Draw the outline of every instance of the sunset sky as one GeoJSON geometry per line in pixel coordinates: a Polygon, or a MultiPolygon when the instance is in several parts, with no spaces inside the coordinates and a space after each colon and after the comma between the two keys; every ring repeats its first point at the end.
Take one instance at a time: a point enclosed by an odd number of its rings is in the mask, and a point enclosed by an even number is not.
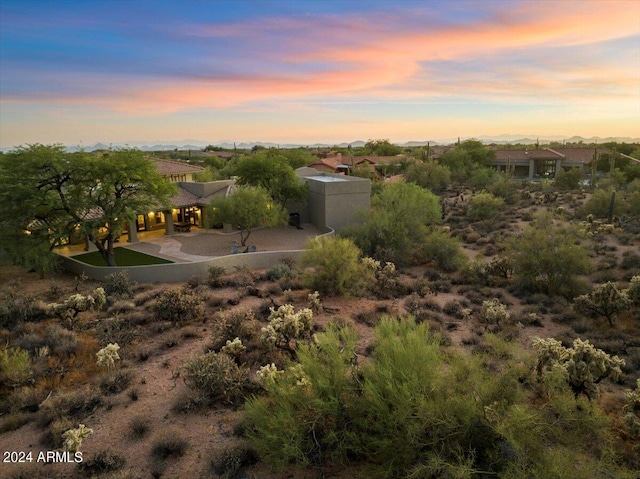
{"type": "Polygon", "coordinates": [[[64,143],[70,145],[143,141],[263,141],[310,144],[386,138],[394,142],[505,134],[547,136],[640,136],[640,1],[454,1],[197,1],[1,0],[0,5],[0,148],[29,143],[64,143]]]}

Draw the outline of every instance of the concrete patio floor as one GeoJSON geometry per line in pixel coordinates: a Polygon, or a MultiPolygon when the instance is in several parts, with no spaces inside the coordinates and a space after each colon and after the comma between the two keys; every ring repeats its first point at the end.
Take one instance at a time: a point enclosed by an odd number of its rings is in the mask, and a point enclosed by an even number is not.
{"type": "MultiPolygon", "coordinates": [[[[137,243],[120,243],[119,247],[126,247],[133,250],[178,262],[192,262],[206,260],[215,257],[230,255],[233,242],[240,244],[240,237],[239,232],[225,234],[215,230],[198,229],[189,233],[180,233],[170,236],[157,234],[146,237],[140,236],[141,241],[137,243]]],[[[303,229],[299,230],[291,226],[283,226],[275,228],[261,228],[252,231],[247,241],[247,245],[256,245],[256,252],[265,251],[276,251],[299,250],[304,249],[306,243],[309,238],[323,233],[312,224],[302,224],[303,229]]]]}

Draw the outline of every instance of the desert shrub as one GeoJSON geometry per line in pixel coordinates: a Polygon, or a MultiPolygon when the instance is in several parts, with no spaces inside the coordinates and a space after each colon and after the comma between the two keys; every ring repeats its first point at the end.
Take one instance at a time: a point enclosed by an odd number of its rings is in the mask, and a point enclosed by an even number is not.
{"type": "Polygon", "coordinates": [[[589,272],[592,268],[588,255],[588,251],[578,243],[580,236],[579,232],[570,225],[562,224],[555,224],[553,218],[548,215],[542,215],[537,217],[522,235],[507,242],[507,250],[514,271],[517,287],[521,290],[561,295],[571,297],[579,294],[584,287],[579,281],[578,276],[589,272]]]}
{"type": "Polygon", "coordinates": [[[355,332],[349,328],[340,330],[327,325],[327,331],[317,334],[318,346],[301,344],[297,352],[300,364],[280,372],[274,367],[264,367],[261,382],[268,393],[266,397],[252,397],[246,402],[248,436],[262,458],[283,466],[292,461],[308,464],[321,465],[323,459],[344,456],[344,447],[346,443],[346,405],[350,395],[352,362],[355,352],[355,332]]]}
{"type": "Polygon", "coordinates": [[[100,343],[104,345],[111,343],[116,343],[120,345],[125,346],[129,344],[133,341],[141,334],[138,326],[134,324],[127,318],[120,316],[114,316],[116,317],[101,320],[96,328],[97,336],[100,343]]]}
{"type": "Polygon", "coordinates": [[[18,347],[5,348],[0,349],[0,398],[4,389],[17,387],[25,383],[28,379],[31,373],[31,361],[28,352],[18,347]]]}
{"type": "Polygon", "coordinates": [[[269,269],[266,273],[266,278],[271,281],[290,280],[296,279],[299,275],[299,271],[295,269],[288,264],[284,263],[279,263],[269,269]]]}
{"type": "Polygon", "coordinates": [[[347,295],[357,295],[370,284],[371,278],[367,273],[367,269],[360,259],[360,249],[349,239],[332,236],[324,236],[310,239],[307,244],[307,248],[303,256],[303,264],[313,267],[313,272],[306,275],[306,282],[309,288],[318,291],[326,296],[347,295]]]}
{"type": "Polygon", "coordinates": [[[27,332],[16,340],[16,345],[28,351],[33,355],[37,355],[43,348],[47,348],[50,355],[56,355],[60,357],[70,356],[78,351],[80,347],[80,343],[77,334],[62,327],[57,324],[47,324],[44,328],[37,330],[31,328],[27,329],[27,332]]]}
{"type": "Polygon", "coordinates": [[[494,182],[489,185],[487,189],[490,194],[503,199],[506,203],[513,203],[518,198],[518,190],[520,187],[520,182],[512,179],[504,175],[500,175],[494,182]]]}
{"type": "Polygon", "coordinates": [[[505,208],[505,203],[503,199],[497,197],[490,193],[483,192],[472,196],[469,200],[467,216],[475,220],[483,220],[495,218],[499,212],[505,208]]]}
{"type": "Polygon", "coordinates": [[[243,442],[238,442],[219,447],[212,451],[209,457],[209,470],[218,477],[226,479],[240,479],[243,467],[255,464],[258,460],[257,452],[247,444],[243,442]]]}
{"type": "Polygon", "coordinates": [[[409,165],[405,172],[405,181],[414,183],[424,188],[436,192],[444,191],[451,182],[451,172],[449,168],[432,161],[426,162],[414,162],[409,165]]]}
{"type": "Polygon", "coordinates": [[[104,400],[101,394],[97,391],[91,391],[79,390],[74,392],[64,393],[52,397],[41,406],[38,415],[38,423],[41,427],[45,427],[57,420],[64,419],[81,420],[93,412],[100,406],[104,404],[104,400]]]}
{"type": "Polygon", "coordinates": [[[134,375],[128,370],[121,370],[113,373],[105,375],[101,380],[99,384],[100,390],[105,394],[117,394],[127,389],[131,383],[134,375]]]}
{"type": "Polygon", "coordinates": [[[212,288],[223,286],[224,283],[222,279],[226,271],[224,267],[214,265],[214,266],[209,267],[208,271],[207,282],[212,288]]]}
{"type": "Polygon", "coordinates": [[[623,258],[620,266],[625,270],[634,269],[640,268],[640,255],[635,254],[630,251],[626,251],[622,254],[623,258]]]}
{"type": "Polygon", "coordinates": [[[123,298],[133,298],[133,291],[134,283],[130,278],[128,272],[123,270],[119,272],[113,273],[105,277],[105,281],[104,290],[107,296],[113,296],[123,298]]]}
{"type": "Polygon", "coordinates": [[[151,428],[151,420],[148,416],[140,415],[131,419],[129,423],[129,434],[132,438],[136,439],[140,439],[146,436],[149,432],[151,428]]]}
{"type": "Polygon", "coordinates": [[[220,402],[230,404],[237,404],[244,394],[244,389],[248,382],[248,370],[244,367],[239,367],[229,355],[222,353],[209,352],[190,359],[185,362],[182,367],[184,380],[188,387],[208,400],[214,402],[220,402]]]}
{"type": "Polygon", "coordinates": [[[624,423],[631,436],[636,438],[640,438],[640,377],[637,381],[635,390],[629,390],[625,391],[625,405],[623,408],[623,415],[624,423]]]}
{"type": "Polygon", "coordinates": [[[554,186],[560,189],[565,190],[574,190],[580,188],[580,183],[584,176],[584,175],[580,168],[570,168],[568,171],[562,168],[557,171],[553,182],[554,186]]]}
{"type": "Polygon", "coordinates": [[[640,306],[640,276],[632,276],[629,287],[626,291],[628,297],[632,304],[636,307],[640,306]]]}
{"type": "Polygon", "coordinates": [[[154,304],[154,311],[159,319],[171,321],[180,325],[184,325],[201,317],[201,299],[199,295],[195,293],[179,289],[174,289],[163,292],[154,304]]]}
{"type": "Polygon", "coordinates": [[[606,317],[612,327],[618,314],[629,309],[632,303],[631,299],[627,296],[627,291],[618,289],[615,283],[611,282],[596,285],[592,291],[587,294],[575,297],[573,307],[576,312],[587,315],[594,314],[606,317]]]}
{"type": "Polygon", "coordinates": [[[423,237],[418,248],[418,257],[425,262],[433,262],[440,268],[445,271],[450,272],[456,271],[465,265],[467,261],[459,240],[440,230],[434,229],[423,237]]]}
{"type": "Polygon", "coordinates": [[[99,475],[119,470],[123,468],[126,462],[126,460],[124,456],[110,449],[103,449],[88,457],[83,457],[83,461],[78,464],[78,469],[88,475],[99,475]]]}
{"type": "Polygon", "coordinates": [[[38,303],[35,297],[28,294],[21,294],[10,290],[0,302],[0,327],[7,328],[11,328],[20,323],[30,321],[35,321],[41,319],[45,316],[45,311],[38,303]]]}
{"type": "Polygon", "coordinates": [[[189,445],[187,441],[178,430],[169,429],[162,432],[152,441],[151,454],[154,459],[165,460],[171,458],[178,458],[184,455],[189,445]]]}
{"type": "Polygon", "coordinates": [[[243,340],[251,339],[253,335],[253,330],[252,326],[256,320],[253,310],[239,308],[218,315],[212,327],[212,340],[211,349],[218,350],[229,341],[235,338],[239,338],[243,340]]]}

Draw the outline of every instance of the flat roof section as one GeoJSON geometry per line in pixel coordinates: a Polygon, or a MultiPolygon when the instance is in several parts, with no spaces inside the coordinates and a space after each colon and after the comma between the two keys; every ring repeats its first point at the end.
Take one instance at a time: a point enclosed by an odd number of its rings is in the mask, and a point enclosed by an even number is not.
{"type": "Polygon", "coordinates": [[[344,182],[348,181],[344,178],[341,178],[329,176],[309,176],[308,179],[313,179],[317,181],[324,182],[344,182]]]}

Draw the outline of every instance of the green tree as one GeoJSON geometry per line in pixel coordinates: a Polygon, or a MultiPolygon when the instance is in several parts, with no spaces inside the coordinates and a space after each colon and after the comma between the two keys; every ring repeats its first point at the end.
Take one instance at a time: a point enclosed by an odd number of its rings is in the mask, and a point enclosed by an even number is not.
{"type": "Polygon", "coordinates": [[[296,175],[287,158],[276,149],[270,149],[259,151],[251,155],[242,157],[235,168],[235,173],[238,177],[237,184],[253,186],[264,188],[272,197],[276,201],[284,207],[289,200],[305,202],[308,192],[307,187],[296,175]]]}
{"type": "MultiPolygon", "coordinates": [[[[0,223],[8,229],[2,234],[11,238],[18,244],[28,246],[32,239],[25,241],[24,232],[30,232],[36,242],[45,244],[51,249],[65,241],[73,234],[85,235],[96,247],[109,266],[116,266],[113,247],[127,222],[133,221],[138,213],[163,206],[168,207],[170,197],[175,189],[157,171],[154,165],[138,150],[130,149],[112,150],[96,155],[89,155],[83,152],[72,154],[66,153],[62,145],[47,146],[37,144],[19,148],[2,157],[0,169],[0,196],[3,206],[0,216],[0,223]]],[[[20,249],[24,256],[29,256],[25,249],[20,249]]]]}
{"type": "Polygon", "coordinates": [[[592,267],[587,249],[578,243],[581,236],[574,226],[562,223],[557,225],[552,216],[547,213],[536,217],[522,235],[507,241],[507,250],[511,260],[518,287],[524,290],[538,291],[550,294],[559,294],[573,297],[582,288],[578,280],[578,275],[589,273],[592,267]]]}
{"type": "Polygon", "coordinates": [[[455,148],[444,153],[440,158],[440,163],[448,167],[451,171],[453,180],[459,182],[465,182],[469,180],[477,170],[488,165],[495,156],[495,152],[484,145],[480,141],[471,139],[463,142],[455,148]]]}
{"type": "Polygon", "coordinates": [[[372,155],[385,156],[394,156],[402,154],[402,149],[398,146],[390,143],[389,139],[377,139],[373,140],[368,140],[364,147],[365,151],[372,155]]]}
{"type": "Polygon", "coordinates": [[[246,247],[246,242],[255,227],[273,227],[287,223],[287,213],[280,204],[274,202],[270,195],[264,188],[246,186],[240,188],[228,197],[222,197],[214,198],[210,205],[210,224],[228,223],[236,227],[240,232],[241,245],[246,247]]]}
{"type": "Polygon", "coordinates": [[[584,176],[581,168],[572,168],[568,170],[565,170],[561,168],[556,174],[553,182],[556,187],[560,189],[569,190],[574,190],[579,188],[584,176]]]}
{"type": "Polygon", "coordinates": [[[426,162],[412,162],[407,168],[405,172],[405,178],[407,182],[414,183],[422,187],[435,192],[440,192],[445,190],[451,183],[451,173],[448,167],[439,164],[433,161],[426,162]]]}

